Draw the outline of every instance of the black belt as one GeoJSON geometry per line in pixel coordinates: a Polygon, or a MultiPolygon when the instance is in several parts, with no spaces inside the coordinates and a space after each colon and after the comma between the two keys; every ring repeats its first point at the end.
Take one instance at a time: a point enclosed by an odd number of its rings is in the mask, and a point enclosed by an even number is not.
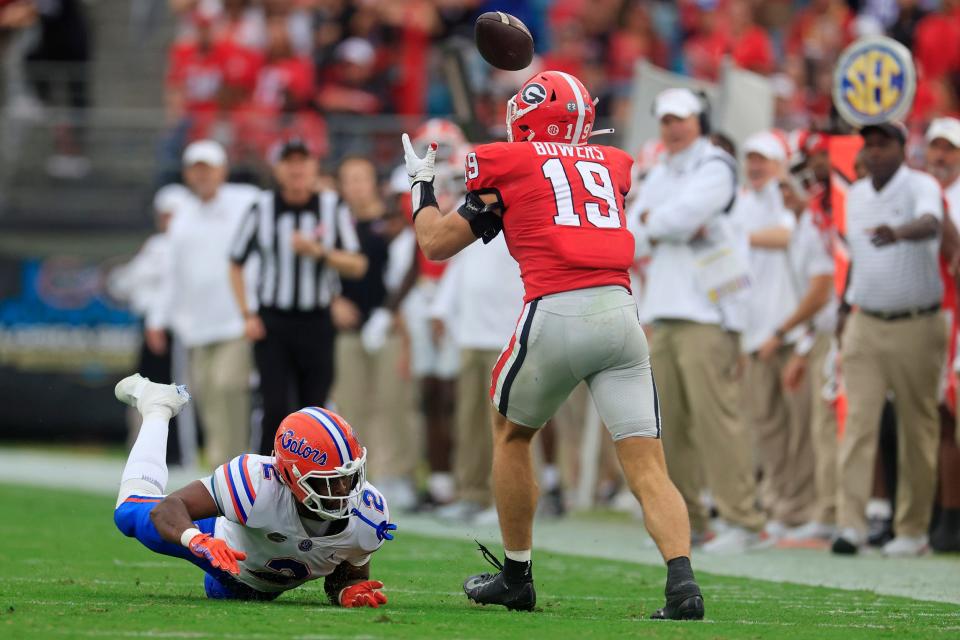
{"type": "Polygon", "coordinates": [[[920,317],[936,313],[940,310],[940,303],[935,304],[927,307],[909,309],[891,312],[867,310],[861,307],[860,311],[869,316],[885,321],[892,321],[904,319],[920,317]]]}

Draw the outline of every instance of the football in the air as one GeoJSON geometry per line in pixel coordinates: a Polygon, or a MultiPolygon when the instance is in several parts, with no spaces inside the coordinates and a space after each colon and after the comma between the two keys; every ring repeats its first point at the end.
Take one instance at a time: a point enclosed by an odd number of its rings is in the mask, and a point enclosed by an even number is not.
{"type": "Polygon", "coordinates": [[[482,14],[475,23],[475,40],[477,48],[484,59],[493,66],[503,70],[514,71],[526,68],[532,61],[534,50],[534,42],[529,30],[518,18],[506,13],[495,11],[482,14]]]}

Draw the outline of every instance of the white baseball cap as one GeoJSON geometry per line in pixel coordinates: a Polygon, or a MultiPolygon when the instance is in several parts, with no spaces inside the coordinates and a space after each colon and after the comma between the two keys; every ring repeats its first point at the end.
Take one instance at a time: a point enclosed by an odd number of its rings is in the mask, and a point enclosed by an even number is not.
{"type": "Polygon", "coordinates": [[[654,113],[658,120],[667,115],[672,115],[680,118],[684,118],[701,113],[703,108],[701,101],[691,90],[684,88],[672,88],[662,91],[657,97],[654,104],[654,113]]]}
{"type": "Polygon", "coordinates": [[[366,39],[359,37],[349,37],[338,45],[335,51],[336,57],[341,60],[358,65],[365,66],[373,63],[376,58],[376,51],[372,44],[366,39]]]}
{"type": "Polygon", "coordinates": [[[935,118],[931,123],[926,133],[926,139],[928,143],[938,138],[946,139],[954,147],[960,148],[960,120],[949,117],[935,118]]]}
{"type": "Polygon", "coordinates": [[[199,140],[188,145],[183,154],[183,162],[184,166],[191,166],[195,164],[202,163],[215,167],[221,167],[226,165],[227,159],[225,150],[220,144],[212,140],[199,140]]]}
{"type": "Polygon", "coordinates": [[[784,144],[772,133],[768,131],[762,131],[751,136],[745,141],[742,149],[744,156],[753,153],[757,154],[765,158],[782,162],[786,160],[786,150],[784,144]]]}

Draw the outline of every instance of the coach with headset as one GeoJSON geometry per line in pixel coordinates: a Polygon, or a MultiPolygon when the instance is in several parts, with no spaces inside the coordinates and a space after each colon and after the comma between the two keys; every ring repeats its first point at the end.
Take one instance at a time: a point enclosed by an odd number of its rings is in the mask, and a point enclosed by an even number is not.
{"type": "Polygon", "coordinates": [[[659,93],[653,106],[666,154],[650,171],[628,216],[640,246],[649,246],[651,258],[640,308],[641,322],[652,327],[651,358],[664,424],[664,446],[669,473],[687,503],[694,539],[706,539],[709,519],[699,495],[704,487],[711,489],[721,516],[732,526],[703,547],[705,551],[738,551],[757,543],[765,520],[755,505],[756,485],[753,473],[752,440],[739,411],[739,333],[744,327],[743,295],[748,284],[745,238],[738,235],[728,216],[737,191],[736,162],[727,152],[710,143],[705,99],[688,89],[672,88],[659,93]]]}

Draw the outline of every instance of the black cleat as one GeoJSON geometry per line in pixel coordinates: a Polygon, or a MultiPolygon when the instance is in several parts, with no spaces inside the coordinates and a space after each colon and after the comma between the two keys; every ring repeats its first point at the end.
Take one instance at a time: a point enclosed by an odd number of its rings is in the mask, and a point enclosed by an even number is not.
{"type": "Polygon", "coordinates": [[[677,585],[667,593],[665,606],[652,614],[650,619],[691,620],[701,620],[704,616],[704,601],[699,587],[695,581],[689,580],[677,585]]]}
{"type": "Polygon", "coordinates": [[[840,555],[854,555],[858,553],[859,547],[854,543],[841,536],[836,538],[833,542],[831,548],[832,553],[840,555]]]}
{"type": "Polygon", "coordinates": [[[532,611],[536,604],[536,595],[533,582],[532,575],[528,574],[529,578],[520,582],[508,582],[504,575],[503,566],[495,556],[483,545],[478,542],[481,553],[499,571],[494,574],[485,573],[469,577],[463,584],[464,591],[468,599],[478,604],[485,605],[491,604],[504,606],[510,610],[532,611]]]}

